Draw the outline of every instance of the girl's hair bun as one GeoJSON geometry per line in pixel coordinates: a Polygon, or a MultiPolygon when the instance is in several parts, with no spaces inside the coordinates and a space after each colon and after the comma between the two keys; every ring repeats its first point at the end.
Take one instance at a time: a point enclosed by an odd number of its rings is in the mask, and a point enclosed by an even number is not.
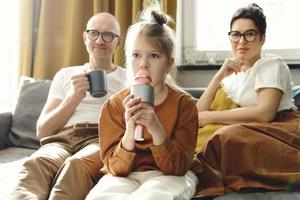
{"type": "Polygon", "coordinates": [[[152,12],[151,10],[151,21],[154,23],[156,23],[160,25],[167,24],[168,20],[167,16],[165,14],[161,13],[158,11],[153,10],[152,12]]]}

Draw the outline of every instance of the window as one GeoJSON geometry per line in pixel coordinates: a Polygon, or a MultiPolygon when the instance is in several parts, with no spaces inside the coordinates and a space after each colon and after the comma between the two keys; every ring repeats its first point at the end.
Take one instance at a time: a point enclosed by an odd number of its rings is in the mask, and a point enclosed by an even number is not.
{"type": "Polygon", "coordinates": [[[256,3],[261,7],[262,7],[267,18],[267,24],[266,41],[263,47],[263,51],[266,53],[274,53],[283,57],[287,63],[294,64],[300,64],[300,41],[299,37],[300,33],[300,26],[297,26],[297,21],[300,17],[298,10],[300,6],[300,2],[297,0],[257,0],[253,1],[249,0],[232,0],[228,1],[212,0],[188,0],[186,1],[178,0],[183,2],[177,3],[183,7],[179,10],[179,14],[182,18],[182,25],[180,25],[189,31],[183,31],[182,63],[189,64],[221,64],[225,58],[231,56],[230,48],[230,44],[227,33],[230,28],[229,26],[231,18],[236,9],[247,5],[251,3],[256,3]]]}
{"type": "Polygon", "coordinates": [[[16,99],[16,95],[18,67],[18,60],[19,30],[19,0],[10,0],[8,1],[1,1],[0,6],[0,22],[1,26],[0,37],[0,49],[1,63],[0,67],[1,71],[0,76],[0,89],[1,93],[0,104],[0,112],[12,111],[14,102],[16,99]]]}

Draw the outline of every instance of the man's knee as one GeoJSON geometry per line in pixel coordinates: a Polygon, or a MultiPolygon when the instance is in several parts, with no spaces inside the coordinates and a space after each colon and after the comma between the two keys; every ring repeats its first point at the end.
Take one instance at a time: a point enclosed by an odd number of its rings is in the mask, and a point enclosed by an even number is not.
{"type": "Polygon", "coordinates": [[[30,157],[27,159],[25,161],[23,165],[26,168],[35,168],[39,167],[40,168],[42,166],[47,166],[51,163],[50,160],[46,157],[38,156],[40,157],[30,157]]]}
{"type": "Polygon", "coordinates": [[[83,170],[83,172],[85,172],[89,173],[93,175],[96,173],[100,173],[99,172],[101,165],[100,163],[92,162],[89,161],[89,160],[82,158],[74,157],[70,156],[72,157],[67,158],[64,164],[66,166],[68,166],[68,169],[73,170],[83,170]]]}
{"type": "Polygon", "coordinates": [[[70,168],[83,168],[86,167],[82,165],[84,165],[84,162],[82,162],[82,159],[74,157],[70,156],[72,157],[67,158],[64,163],[64,165],[66,165],[70,168]]]}
{"type": "Polygon", "coordinates": [[[63,166],[64,170],[63,170],[65,175],[69,174],[70,176],[72,173],[72,176],[75,175],[82,179],[87,179],[92,180],[94,184],[101,178],[100,170],[100,166],[99,166],[95,163],[92,164],[88,162],[84,159],[76,157],[70,157],[66,159],[63,166]]]}

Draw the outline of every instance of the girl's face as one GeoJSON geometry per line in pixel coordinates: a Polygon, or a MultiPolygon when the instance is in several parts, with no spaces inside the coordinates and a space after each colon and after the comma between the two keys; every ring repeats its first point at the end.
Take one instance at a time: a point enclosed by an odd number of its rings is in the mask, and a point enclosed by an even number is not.
{"type": "Polygon", "coordinates": [[[254,37],[256,38],[252,41],[249,41],[249,42],[245,40],[245,36],[241,36],[240,40],[236,42],[231,42],[232,49],[235,56],[240,59],[252,64],[258,60],[260,58],[261,54],[262,47],[264,43],[265,39],[265,35],[262,36],[258,31],[258,30],[254,22],[250,19],[245,19],[241,18],[234,21],[231,28],[231,31],[235,31],[240,33],[243,34],[248,31],[253,30],[257,32],[257,33],[254,37]]]}
{"type": "Polygon", "coordinates": [[[133,76],[135,77],[138,71],[142,69],[147,71],[152,81],[151,84],[154,87],[163,85],[165,81],[165,78],[171,67],[174,61],[173,58],[168,58],[166,54],[159,46],[158,41],[153,38],[148,37],[143,35],[138,35],[134,43],[132,48],[130,62],[132,69],[133,76]]]}

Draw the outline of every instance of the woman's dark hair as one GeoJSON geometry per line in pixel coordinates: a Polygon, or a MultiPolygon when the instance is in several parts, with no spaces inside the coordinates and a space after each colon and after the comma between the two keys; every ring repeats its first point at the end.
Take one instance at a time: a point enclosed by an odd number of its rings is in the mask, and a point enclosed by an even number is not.
{"type": "Polygon", "coordinates": [[[241,8],[236,11],[231,20],[230,24],[230,28],[232,28],[232,26],[235,20],[240,19],[249,19],[253,21],[258,29],[259,33],[263,36],[266,32],[266,17],[263,12],[263,9],[255,3],[253,3],[245,7],[241,8]]]}

